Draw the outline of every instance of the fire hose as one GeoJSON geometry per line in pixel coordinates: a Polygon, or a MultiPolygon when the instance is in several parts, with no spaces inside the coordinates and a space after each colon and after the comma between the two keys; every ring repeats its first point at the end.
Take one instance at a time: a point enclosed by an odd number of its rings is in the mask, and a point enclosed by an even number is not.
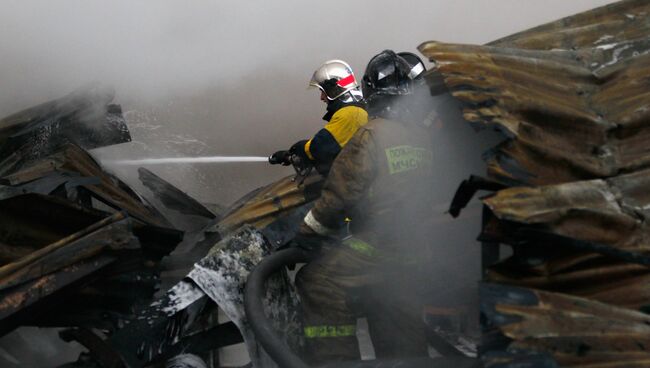
{"type": "Polygon", "coordinates": [[[266,292],[265,287],[265,281],[272,275],[288,265],[307,262],[310,260],[308,253],[298,248],[288,248],[272,254],[264,258],[253,270],[248,276],[245,289],[244,302],[246,315],[258,341],[269,355],[281,368],[310,368],[289,347],[285,341],[275,331],[270,321],[264,313],[263,298],[266,292]]]}
{"type": "MultiPolygon", "coordinates": [[[[245,311],[250,325],[259,343],[278,366],[284,368],[306,368],[310,367],[292,351],[286,342],[274,329],[269,319],[264,313],[263,298],[266,293],[265,284],[266,280],[284,267],[298,263],[308,263],[312,258],[308,252],[299,248],[288,248],[276,252],[264,258],[252,271],[248,276],[245,289],[244,300],[245,311]]],[[[432,368],[454,367],[459,368],[477,368],[481,366],[480,360],[461,356],[451,356],[433,359],[426,357],[420,357],[344,362],[337,362],[325,365],[320,368],[386,368],[391,367],[432,368]]]]}

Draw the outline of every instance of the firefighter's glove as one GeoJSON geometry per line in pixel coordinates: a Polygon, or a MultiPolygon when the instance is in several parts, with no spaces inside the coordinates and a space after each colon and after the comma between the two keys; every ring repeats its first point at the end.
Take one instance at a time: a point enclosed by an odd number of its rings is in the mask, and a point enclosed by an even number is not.
{"type": "Polygon", "coordinates": [[[271,165],[275,165],[280,164],[284,166],[287,166],[291,164],[291,159],[290,161],[291,154],[289,151],[285,150],[281,150],[274,153],[269,157],[269,162],[271,165]]]}
{"type": "Polygon", "coordinates": [[[305,161],[310,161],[307,155],[305,148],[308,141],[306,140],[302,140],[295,143],[290,147],[289,152],[291,154],[296,156],[305,161]]]}

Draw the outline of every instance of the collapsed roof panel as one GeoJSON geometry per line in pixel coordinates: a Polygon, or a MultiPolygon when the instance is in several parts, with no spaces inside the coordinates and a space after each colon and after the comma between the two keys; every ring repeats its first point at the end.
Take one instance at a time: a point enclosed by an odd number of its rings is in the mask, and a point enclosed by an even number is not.
{"type": "Polygon", "coordinates": [[[597,240],[627,248],[643,246],[645,239],[641,236],[648,232],[647,226],[632,212],[622,207],[619,188],[603,179],[537,187],[516,187],[501,191],[484,201],[500,219],[533,225],[542,225],[556,233],[585,240],[597,240]],[[633,233],[639,234],[633,237],[633,233]]]}
{"type": "Polygon", "coordinates": [[[25,149],[24,155],[31,157],[39,157],[66,143],[74,143],[86,149],[96,148],[119,143],[129,142],[131,138],[119,105],[110,104],[114,97],[114,90],[97,84],[93,84],[76,90],[67,96],[17,113],[0,120],[0,160],[4,159],[20,148],[25,149]]]}
{"type": "Polygon", "coordinates": [[[260,229],[266,227],[282,216],[287,215],[288,210],[302,206],[318,197],[323,181],[322,177],[318,175],[310,175],[302,183],[298,183],[292,175],[251,193],[238,201],[231,208],[223,217],[217,225],[221,232],[235,229],[246,223],[260,229]]]}
{"type": "MultiPolygon", "coordinates": [[[[650,361],[650,355],[647,351],[650,343],[650,318],[647,314],[567,295],[484,283],[481,287],[482,313],[491,328],[498,328],[511,341],[515,341],[506,348],[506,354],[499,355],[493,354],[486,356],[486,366],[515,366],[515,363],[549,356],[553,358],[549,363],[556,363],[560,366],[572,366],[589,367],[606,361],[611,363],[607,367],[645,367],[650,361]]],[[[503,344],[503,340],[487,340],[486,344],[503,344]]]]}
{"type": "Polygon", "coordinates": [[[152,172],[144,168],[139,168],[138,171],[140,180],[148,188],[168,207],[187,215],[191,215],[203,217],[210,219],[216,218],[217,216],[196,200],[156,175],[152,172]]]}
{"type": "Polygon", "coordinates": [[[105,172],[101,167],[88,153],[78,146],[71,144],[66,144],[59,150],[2,178],[21,191],[33,191],[45,194],[50,194],[52,190],[62,184],[68,185],[68,187],[82,186],[96,198],[109,206],[118,210],[125,210],[132,216],[144,222],[158,226],[168,226],[169,224],[157,213],[153,209],[146,206],[135,192],[117,178],[105,172]],[[39,186],[34,186],[40,181],[45,181],[39,186]]]}
{"type": "MultiPolygon", "coordinates": [[[[123,213],[118,213],[95,223],[90,226],[50,244],[12,262],[0,267],[0,291],[9,301],[13,298],[22,298],[20,294],[16,294],[15,289],[21,285],[30,282],[36,287],[40,287],[38,282],[31,282],[35,279],[44,282],[51,279],[50,274],[54,274],[65,268],[75,267],[77,263],[94,259],[102,250],[137,249],[139,244],[136,238],[130,233],[128,221],[125,222],[123,213]]],[[[29,303],[10,303],[7,307],[13,306],[13,309],[3,310],[1,319],[8,316],[40,299],[35,292],[35,296],[29,298],[33,301],[29,303]]],[[[85,269],[89,271],[101,268],[98,264],[106,265],[106,262],[94,262],[97,266],[93,269],[91,261],[85,269]]],[[[57,290],[50,287],[48,292],[41,296],[48,295],[57,290]]],[[[66,277],[69,282],[73,282],[77,279],[66,277]]],[[[115,260],[115,255],[110,259],[115,260]]]]}
{"type": "Polygon", "coordinates": [[[647,254],[650,250],[650,232],[644,211],[649,204],[646,192],[649,170],[639,172],[603,180],[599,179],[538,187],[517,187],[503,190],[483,201],[498,219],[541,229],[573,239],[597,243],[601,247],[612,247],[612,252],[605,256],[592,253],[557,251],[562,246],[555,239],[550,242],[542,240],[538,235],[526,245],[519,245],[518,249],[525,247],[536,248],[548,257],[543,261],[538,258],[537,265],[532,269],[511,273],[507,264],[499,265],[488,271],[488,280],[545,289],[569,291],[576,295],[590,296],[595,299],[638,309],[650,302],[650,293],[645,286],[650,270],[646,265],[617,262],[606,256],[616,255],[616,251],[630,254],[632,260],[636,254],[647,254]]]}
{"type": "Polygon", "coordinates": [[[52,272],[74,263],[79,260],[91,257],[105,248],[114,250],[123,249],[136,249],[140,246],[136,238],[131,234],[129,221],[124,221],[125,216],[121,213],[117,213],[77,232],[61,239],[35,251],[26,256],[0,267],[0,291],[52,272]]]}
{"type": "MultiPolygon", "coordinates": [[[[54,305],[58,304],[52,298],[53,294],[62,292],[67,287],[85,277],[91,275],[116,260],[108,255],[102,255],[97,258],[78,262],[73,265],[64,268],[58,271],[17,286],[2,293],[2,302],[0,302],[0,318],[2,322],[0,325],[0,335],[4,335],[20,325],[31,325],[34,318],[43,317],[33,312],[32,308],[40,304],[41,308],[44,300],[54,305]]],[[[47,317],[52,318],[51,314],[47,317]]]]}
{"type": "Polygon", "coordinates": [[[113,90],[96,85],[80,89],[65,97],[24,111],[0,120],[0,301],[0,336],[21,325],[50,326],[72,326],[112,331],[133,317],[133,308],[150,302],[160,280],[160,259],[171,252],[182,239],[184,233],[169,227],[167,220],[126,184],[104,170],[85,149],[126,142],[131,139],[119,106],[110,104],[113,99],[113,90]]]}
{"type": "Polygon", "coordinates": [[[23,248],[27,251],[32,251],[78,231],[88,226],[106,216],[104,212],[84,207],[61,198],[57,197],[31,193],[33,194],[24,194],[0,201],[0,242],[14,249],[23,248]]]}
{"type": "Polygon", "coordinates": [[[165,217],[174,227],[187,232],[194,232],[201,229],[210,223],[214,223],[218,220],[217,215],[193,198],[147,169],[140,167],[138,170],[139,178],[143,185],[150,191],[152,195],[146,198],[151,202],[152,206],[162,213],[165,217]]]}
{"type": "Polygon", "coordinates": [[[500,129],[513,139],[496,148],[488,162],[490,175],[506,183],[545,184],[616,175],[649,166],[650,156],[645,140],[650,134],[648,126],[643,124],[650,95],[642,91],[640,76],[650,72],[647,53],[650,49],[648,41],[616,45],[606,51],[597,47],[572,51],[535,51],[487,46],[457,45],[429,42],[421,45],[420,50],[436,64],[453,96],[465,103],[464,116],[470,122],[500,129]],[[627,63],[624,71],[597,76],[596,72],[618,63],[627,63]],[[629,55],[623,55],[622,51],[630,51],[629,55]]]}
{"type": "Polygon", "coordinates": [[[588,47],[595,44],[609,44],[627,40],[646,37],[650,31],[650,25],[647,21],[647,16],[650,11],[650,4],[644,0],[628,0],[621,1],[552,22],[511,35],[489,43],[492,46],[544,50],[563,49],[567,50],[588,47]]]}
{"type": "Polygon", "coordinates": [[[506,140],[485,155],[489,178],[511,188],[491,187],[495,194],[485,197],[484,223],[481,237],[486,246],[500,243],[512,246],[513,254],[487,267],[484,278],[491,283],[482,287],[481,301],[486,330],[482,354],[488,366],[511,367],[527,366],[634,367],[647,366],[650,361],[646,345],[650,339],[646,312],[650,301],[650,230],[647,219],[650,202],[647,191],[650,174],[650,111],[646,80],[650,74],[650,4],[646,1],[626,0],[518,33],[483,46],[425,42],[418,49],[438,67],[428,75],[434,89],[439,90],[434,74],[444,81],[447,91],[462,103],[464,118],[475,125],[497,129],[505,134],[506,140]]]}

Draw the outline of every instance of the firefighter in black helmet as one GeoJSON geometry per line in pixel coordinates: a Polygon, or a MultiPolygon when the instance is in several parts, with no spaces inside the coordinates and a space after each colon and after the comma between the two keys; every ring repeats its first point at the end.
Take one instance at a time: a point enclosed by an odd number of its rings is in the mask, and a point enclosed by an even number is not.
{"type": "Polygon", "coordinates": [[[320,90],[320,99],[327,104],[327,111],[323,118],[327,123],[312,139],[299,141],[292,146],[289,151],[279,151],[273,154],[269,159],[272,164],[279,163],[286,165],[290,164],[288,157],[293,154],[297,155],[302,161],[310,162],[320,174],[326,176],[334,159],[341,149],[350,139],[357,130],[367,122],[368,116],[364,108],[363,97],[357,81],[350,66],[346,62],[339,60],[330,60],[321,65],[314,73],[309,83],[309,87],[314,87],[320,90]]]}
{"type": "Polygon", "coordinates": [[[401,52],[396,54],[404,59],[409,65],[410,69],[409,74],[409,78],[415,81],[423,81],[423,75],[426,70],[425,66],[421,59],[416,55],[410,52],[401,52]]]}
{"type": "Polygon", "coordinates": [[[356,337],[356,318],[362,315],[367,317],[376,354],[380,358],[427,355],[422,316],[422,303],[417,271],[429,256],[430,235],[427,220],[433,217],[431,193],[433,189],[432,144],[429,131],[420,121],[410,120],[408,100],[412,94],[415,83],[409,62],[388,49],[373,58],[368,65],[363,80],[364,93],[372,119],[358,130],[333,163],[321,195],[305,218],[294,244],[319,252],[316,258],[297,273],[296,282],[304,309],[307,350],[304,358],[315,364],[327,361],[359,359],[356,337]],[[351,235],[344,239],[335,239],[345,216],[351,217],[351,235]]]}

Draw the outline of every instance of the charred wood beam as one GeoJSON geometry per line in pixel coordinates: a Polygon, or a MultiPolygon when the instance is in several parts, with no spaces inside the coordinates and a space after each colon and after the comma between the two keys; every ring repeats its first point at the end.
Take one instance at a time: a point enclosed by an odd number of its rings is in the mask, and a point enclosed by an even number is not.
{"type": "Polygon", "coordinates": [[[183,240],[184,233],[181,231],[169,228],[150,225],[144,225],[142,226],[135,226],[133,232],[140,241],[143,250],[151,259],[158,260],[173,251],[178,244],[183,240]]]}
{"type": "Polygon", "coordinates": [[[105,226],[123,219],[126,217],[124,213],[118,212],[91,225],[82,230],[57,241],[26,256],[13,263],[0,267],[0,280],[1,280],[7,277],[12,273],[29,264],[36,261],[47,254],[56,250],[89,234],[105,226]]]}
{"type": "MultiPolygon", "coordinates": [[[[28,182],[24,183],[22,178],[18,179],[14,178],[11,186],[0,185],[0,199],[4,199],[27,193],[36,193],[48,195],[57,192],[61,192],[63,198],[67,198],[67,192],[79,186],[96,185],[101,183],[98,177],[84,177],[72,172],[56,172],[47,172],[38,178],[32,179],[28,178],[28,182]]],[[[6,179],[12,181],[11,177],[6,179]]]]}
{"type": "Polygon", "coordinates": [[[487,205],[483,205],[482,216],[482,232],[478,240],[481,241],[481,273],[484,278],[487,272],[487,268],[498,262],[500,258],[500,243],[492,239],[488,236],[483,236],[486,229],[494,218],[495,217],[487,205]]]}
{"type": "MultiPolygon", "coordinates": [[[[66,289],[64,295],[56,296],[63,301],[59,303],[47,303],[46,313],[37,313],[28,320],[25,325],[43,328],[57,328],[73,326],[91,329],[97,329],[109,333],[116,330],[117,328],[130,320],[133,316],[109,312],[106,310],[109,306],[113,310],[113,305],[106,301],[101,307],[92,308],[85,304],[88,300],[79,297],[73,293],[68,293],[66,289]],[[78,306],[71,306],[73,304],[77,304],[78,306]]],[[[92,302],[92,306],[99,303],[92,302]]]]}
{"type": "Polygon", "coordinates": [[[174,186],[145,168],[138,168],[139,180],[166,206],[183,214],[197,216],[212,219],[217,217],[203,205],[174,186]]]}
{"type": "Polygon", "coordinates": [[[67,329],[59,332],[59,336],[66,342],[76,341],[88,349],[92,357],[104,368],[121,368],[126,366],[119,354],[108,345],[105,341],[88,329],[82,328],[75,328],[71,329],[67,329]]]}
{"type": "Polygon", "coordinates": [[[38,247],[44,246],[68,235],[77,232],[111,214],[105,212],[81,206],[59,197],[30,193],[0,201],[0,241],[10,245],[17,245],[28,244],[38,247]]]}
{"type": "Polygon", "coordinates": [[[184,338],[177,343],[167,348],[164,352],[153,359],[152,363],[164,361],[173,357],[179,354],[199,354],[222,347],[243,342],[243,338],[236,325],[232,322],[227,322],[184,338]]]}
{"type": "MultiPolygon", "coordinates": [[[[79,239],[44,254],[40,257],[26,264],[0,280],[0,290],[5,289],[48,274],[86,259],[90,259],[101,252],[110,250],[122,252],[126,249],[137,249],[140,245],[136,238],[129,232],[130,223],[128,219],[124,219],[101,228],[79,239]]],[[[30,257],[39,251],[35,251],[12,265],[30,257]]]]}
{"type": "Polygon", "coordinates": [[[144,365],[161,352],[172,346],[174,340],[180,337],[184,331],[184,327],[190,317],[188,311],[202,308],[209,299],[190,281],[186,281],[185,286],[178,289],[181,295],[179,295],[175,288],[170,289],[165,296],[161,298],[155,303],[140,311],[134,320],[123,328],[115,332],[107,341],[120,355],[129,367],[139,367],[144,365]],[[195,288],[199,293],[182,294],[188,288],[195,288]]]}
{"type": "Polygon", "coordinates": [[[30,325],[45,327],[75,326],[100,329],[104,331],[113,332],[129,324],[134,319],[133,310],[148,305],[157,289],[159,281],[158,272],[158,267],[145,259],[140,250],[121,250],[111,253],[118,257],[116,261],[94,273],[91,278],[83,278],[78,286],[64,290],[57,294],[56,298],[66,301],[65,303],[55,304],[48,301],[47,313],[34,315],[29,321],[30,325]]]}
{"type": "Polygon", "coordinates": [[[51,309],[43,307],[45,302],[50,303],[49,307],[64,301],[59,299],[61,289],[72,287],[83,279],[85,283],[90,281],[87,277],[111,263],[115,261],[115,257],[104,255],[69,266],[60,270],[60,271],[0,292],[0,337],[20,325],[30,325],[32,320],[43,314],[49,313],[51,309]]]}
{"type": "Polygon", "coordinates": [[[466,207],[469,202],[479,190],[494,191],[498,191],[507,188],[507,186],[503,184],[477,176],[471,175],[470,177],[462,182],[458,188],[453,198],[448,212],[454,217],[458,217],[462,209],[466,207]]]}
{"type": "Polygon", "coordinates": [[[10,263],[18,259],[26,256],[31,253],[35,250],[34,248],[19,246],[10,245],[0,242],[0,264],[10,263]]]}

